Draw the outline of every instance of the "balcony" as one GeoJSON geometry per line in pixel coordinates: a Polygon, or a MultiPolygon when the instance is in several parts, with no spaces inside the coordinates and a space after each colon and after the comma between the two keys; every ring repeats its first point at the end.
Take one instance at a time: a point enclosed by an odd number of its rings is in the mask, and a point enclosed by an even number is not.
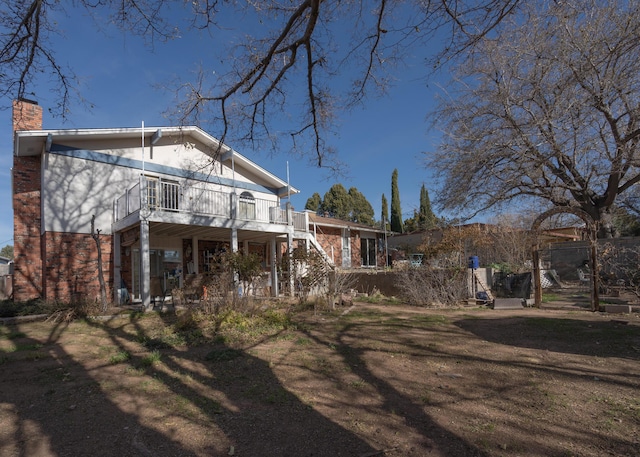
{"type": "Polygon", "coordinates": [[[225,192],[211,188],[204,184],[185,186],[179,183],[152,179],[141,178],[140,182],[129,189],[115,201],[114,210],[114,221],[119,221],[141,209],[143,199],[146,195],[147,204],[152,211],[159,211],[208,216],[215,216],[227,219],[285,225],[293,225],[296,231],[308,231],[308,225],[305,213],[290,211],[280,208],[274,201],[252,197],[251,193],[245,192],[239,194],[232,192],[225,192]]]}

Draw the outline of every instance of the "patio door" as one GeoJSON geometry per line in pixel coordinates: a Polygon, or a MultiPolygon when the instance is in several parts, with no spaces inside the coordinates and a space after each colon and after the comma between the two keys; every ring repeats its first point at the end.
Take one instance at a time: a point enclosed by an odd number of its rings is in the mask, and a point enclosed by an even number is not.
{"type": "MultiPolygon", "coordinates": [[[[182,275],[182,259],[181,252],[176,249],[149,249],[150,271],[150,292],[153,297],[157,297],[167,293],[174,287],[179,287],[182,275]]],[[[134,300],[141,300],[141,274],[140,251],[137,247],[132,250],[132,274],[131,295],[134,300]]]]}
{"type": "Polygon", "coordinates": [[[361,238],[361,255],[362,261],[361,265],[364,267],[375,267],[377,262],[376,261],[377,258],[376,253],[376,242],[375,238],[361,238]]]}

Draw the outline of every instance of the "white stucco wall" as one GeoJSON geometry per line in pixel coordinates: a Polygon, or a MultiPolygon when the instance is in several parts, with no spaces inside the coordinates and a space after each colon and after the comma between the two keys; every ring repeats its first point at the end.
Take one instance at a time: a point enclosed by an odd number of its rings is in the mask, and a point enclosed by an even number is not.
{"type": "Polygon", "coordinates": [[[92,140],[86,141],[68,141],[63,145],[54,145],[51,153],[45,153],[43,164],[43,229],[47,231],[81,233],[90,233],[91,216],[96,215],[95,227],[105,234],[110,234],[113,220],[113,202],[137,183],[144,167],[144,174],[176,181],[184,185],[196,185],[200,183],[199,179],[205,179],[217,190],[230,192],[234,177],[237,195],[248,190],[255,198],[278,202],[278,197],[266,188],[248,178],[249,174],[238,168],[234,171],[229,167],[216,162],[212,165],[211,158],[198,149],[198,145],[187,142],[178,143],[170,139],[153,147],[145,146],[144,151],[144,166],[142,144],[131,140],[92,140]],[[190,179],[182,170],[188,170],[195,179],[190,179]]]}

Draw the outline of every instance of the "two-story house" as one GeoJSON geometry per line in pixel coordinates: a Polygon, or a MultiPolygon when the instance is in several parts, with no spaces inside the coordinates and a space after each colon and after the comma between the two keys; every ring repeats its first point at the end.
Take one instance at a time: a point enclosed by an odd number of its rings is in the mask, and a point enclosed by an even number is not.
{"type": "Polygon", "coordinates": [[[328,263],[339,268],[385,267],[385,232],[379,229],[293,210],[288,202],[297,189],[197,127],[158,127],[42,130],[42,107],[33,101],[17,100],[13,107],[14,141],[13,192],[15,265],[13,287],[14,299],[19,301],[40,298],[63,301],[94,300],[99,294],[96,236],[100,243],[104,278],[116,303],[125,295],[149,308],[154,298],[214,272],[216,255],[224,251],[255,253],[261,258],[265,274],[261,293],[276,296],[294,293],[293,278],[282,273],[282,255],[300,244],[319,251],[328,263]]]}
{"type": "Polygon", "coordinates": [[[298,240],[312,243],[307,214],[292,211],[283,201],[298,190],[197,127],[179,127],[102,129],[42,130],[42,108],[32,101],[20,100],[14,103],[14,149],[13,188],[15,271],[14,299],[25,300],[41,297],[50,300],[94,299],[99,290],[97,279],[97,244],[91,233],[92,220],[102,248],[103,274],[116,299],[124,287],[133,298],[148,307],[153,296],[166,293],[169,283],[180,286],[189,276],[208,273],[216,253],[225,250],[253,252],[261,256],[268,279],[268,293],[278,295],[281,282],[278,278],[277,258],[298,240]]]}

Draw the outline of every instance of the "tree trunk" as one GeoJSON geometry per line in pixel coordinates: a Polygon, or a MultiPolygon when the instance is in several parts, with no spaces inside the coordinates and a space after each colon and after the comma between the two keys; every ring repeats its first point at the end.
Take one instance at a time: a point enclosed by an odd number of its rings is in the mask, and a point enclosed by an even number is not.
{"type": "Polygon", "coordinates": [[[101,308],[102,312],[106,312],[108,305],[105,282],[104,280],[102,259],[101,246],[100,234],[100,230],[94,230],[95,215],[92,215],[91,226],[91,237],[95,240],[97,248],[97,258],[98,278],[100,287],[101,303],[101,308]]]}
{"type": "Polygon", "coordinates": [[[598,208],[597,210],[596,217],[594,217],[598,227],[597,235],[598,239],[617,238],[619,234],[613,222],[613,215],[610,207],[606,208],[598,208]]]}

